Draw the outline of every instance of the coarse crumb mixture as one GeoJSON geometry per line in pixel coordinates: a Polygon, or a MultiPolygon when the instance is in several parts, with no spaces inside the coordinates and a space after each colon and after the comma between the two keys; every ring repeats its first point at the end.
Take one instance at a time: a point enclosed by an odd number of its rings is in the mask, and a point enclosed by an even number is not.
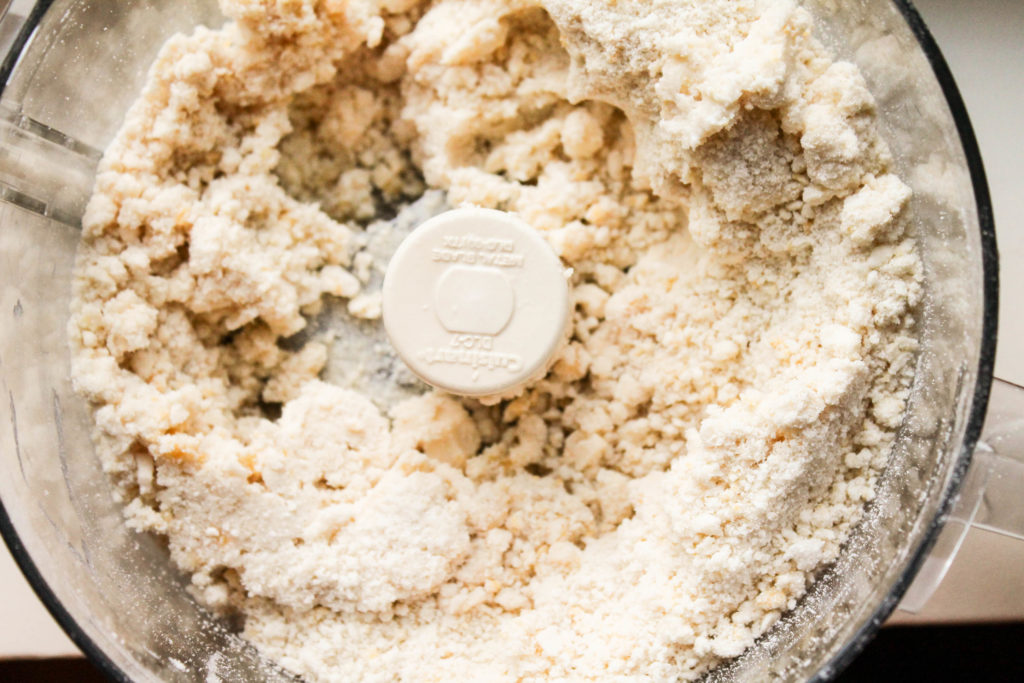
{"type": "Polygon", "coordinates": [[[903,411],[916,345],[911,314],[920,296],[921,265],[901,214],[910,190],[889,171],[890,158],[876,128],[872,96],[854,65],[833,61],[812,35],[809,15],[789,2],[761,0],[223,0],[226,26],[170,39],[153,66],[146,87],[104,156],[84,222],[71,326],[76,387],[94,406],[96,447],[122,495],[130,525],[166,536],[174,563],[191,575],[195,597],[213,610],[242,612],[245,638],[282,666],[313,681],[691,680],[744,650],[802,596],[817,570],[833,559],[872,493],[903,411]],[[515,212],[539,230],[572,270],[573,334],[548,376],[496,406],[431,392],[379,406],[365,393],[321,379],[330,348],[363,328],[299,335],[326,304],[345,300],[353,320],[380,321],[363,234],[371,222],[429,191],[443,191],[448,206],[477,205],[515,212]]]}

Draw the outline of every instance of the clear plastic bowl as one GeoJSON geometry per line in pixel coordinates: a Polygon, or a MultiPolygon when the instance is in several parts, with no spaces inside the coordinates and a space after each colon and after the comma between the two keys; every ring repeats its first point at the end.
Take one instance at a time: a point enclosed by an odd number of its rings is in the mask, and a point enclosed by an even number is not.
{"type": "MultiPolygon", "coordinates": [[[[201,681],[213,674],[229,681],[290,679],[190,598],[159,539],[127,530],[89,439],[90,415],[70,386],[66,326],[73,259],[96,162],[142,84],[148,66],[166,37],[197,25],[222,23],[214,2],[159,0],[108,2],[54,0],[37,3],[14,40],[0,73],[0,450],[0,530],[36,591],[78,646],[115,680],[201,681]]],[[[926,271],[927,297],[921,311],[922,348],[906,417],[877,495],[839,560],[824,572],[798,606],[741,657],[711,674],[712,680],[828,679],[851,660],[895,607],[934,542],[965,473],[984,418],[992,375],[996,331],[997,261],[992,215],[981,161],[964,107],[945,63],[917,13],[904,0],[842,2],[806,1],[817,20],[819,35],[840,57],[858,63],[878,101],[881,124],[897,160],[898,173],[915,189],[912,210],[926,271]]],[[[0,24],[0,39],[11,36],[11,17],[0,24]]]]}

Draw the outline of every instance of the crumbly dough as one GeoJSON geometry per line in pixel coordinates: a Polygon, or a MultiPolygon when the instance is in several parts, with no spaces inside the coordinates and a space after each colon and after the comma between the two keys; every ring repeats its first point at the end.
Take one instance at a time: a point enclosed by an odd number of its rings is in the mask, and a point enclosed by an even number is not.
{"type": "Polygon", "coordinates": [[[96,446],[123,499],[130,525],[166,536],[174,563],[191,575],[195,597],[211,609],[244,614],[244,637],[284,667],[312,681],[692,680],[743,650],[793,606],[862,514],[899,424],[916,351],[912,314],[920,296],[921,264],[904,226],[909,189],[892,173],[866,85],[853,65],[834,61],[813,37],[807,13],[782,0],[325,0],[223,0],[229,24],[169,40],[153,66],[146,87],[104,156],[84,222],[71,325],[76,388],[94,405],[96,446]],[[307,335],[310,320],[340,300],[356,319],[377,317],[368,224],[428,190],[444,192],[448,206],[477,205],[515,212],[542,233],[572,271],[573,333],[550,372],[517,397],[492,406],[433,392],[378,406],[368,393],[323,380],[331,350],[378,322],[307,335]]]}

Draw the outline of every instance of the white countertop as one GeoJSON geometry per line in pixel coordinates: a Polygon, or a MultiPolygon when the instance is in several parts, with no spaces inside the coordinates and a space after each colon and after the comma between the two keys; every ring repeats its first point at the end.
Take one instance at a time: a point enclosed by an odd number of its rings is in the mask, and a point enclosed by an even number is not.
{"type": "MultiPolygon", "coordinates": [[[[917,0],[916,4],[948,60],[968,108],[983,155],[994,206],[1001,261],[1000,339],[995,374],[1004,379],[1024,385],[1024,317],[1011,310],[1024,290],[1024,138],[1024,54],[1021,43],[1024,32],[1024,3],[1019,0],[917,0]]],[[[895,621],[903,622],[1024,619],[1024,544],[989,532],[971,531],[948,576],[924,610],[915,617],[897,614],[895,621]]],[[[4,604],[4,616],[0,621],[0,658],[24,656],[45,657],[74,655],[78,653],[32,592],[5,548],[0,549],[0,604],[4,604]]]]}

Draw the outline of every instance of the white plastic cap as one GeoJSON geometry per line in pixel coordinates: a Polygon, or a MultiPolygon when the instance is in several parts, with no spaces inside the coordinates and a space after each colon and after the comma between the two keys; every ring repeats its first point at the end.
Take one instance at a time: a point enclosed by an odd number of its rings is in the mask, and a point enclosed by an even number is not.
{"type": "Polygon", "coordinates": [[[383,323],[396,352],[416,375],[431,385],[450,393],[479,397],[509,393],[543,373],[565,337],[569,318],[569,294],[566,272],[556,254],[538,232],[516,216],[500,211],[480,208],[463,208],[442,213],[421,224],[398,247],[387,268],[383,285],[383,323]]]}

